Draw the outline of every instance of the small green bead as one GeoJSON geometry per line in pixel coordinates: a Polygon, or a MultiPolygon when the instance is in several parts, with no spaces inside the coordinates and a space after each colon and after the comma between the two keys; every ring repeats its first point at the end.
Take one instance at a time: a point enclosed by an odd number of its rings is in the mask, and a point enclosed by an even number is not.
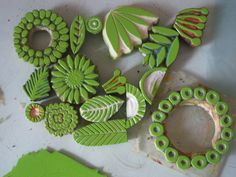
{"type": "Polygon", "coordinates": [[[51,31],[55,30],[56,26],[55,25],[51,23],[48,27],[51,31]]]}
{"type": "Polygon", "coordinates": [[[58,25],[57,25],[56,29],[57,27],[57,30],[59,30],[67,26],[68,25],[64,22],[62,22],[58,25]]]}
{"type": "Polygon", "coordinates": [[[163,135],[159,137],[156,137],[156,141],[155,139],[154,144],[156,148],[156,149],[162,152],[169,146],[169,139],[165,136],[163,135]]]}
{"type": "Polygon", "coordinates": [[[233,120],[232,116],[228,115],[223,115],[220,119],[220,126],[223,127],[229,127],[233,124],[233,120]]]}
{"type": "Polygon", "coordinates": [[[36,57],[40,57],[39,58],[43,56],[43,55],[42,51],[36,51],[35,55],[36,53],[36,57]]]}
{"type": "Polygon", "coordinates": [[[54,63],[58,60],[57,59],[52,53],[49,57],[51,62],[54,63]]]}
{"type": "Polygon", "coordinates": [[[159,103],[158,108],[159,110],[163,112],[168,113],[173,109],[173,107],[170,101],[166,100],[163,100],[159,103]]]}
{"type": "Polygon", "coordinates": [[[54,39],[51,44],[51,47],[55,48],[57,45],[57,43],[54,39]]]}
{"type": "Polygon", "coordinates": [[[57,58],[61,58],[62,56],[62,55],[59,51],[55,50],[52,51],[54,52],[52,52],[55,57],[57,58]]]}
{"type": "Polygon", "coordinates": [[[37,10],[33,10],[32,12],[35,18],[36,16],[36,18],[39,17],[39,11],[37,10]]]}
{"type": "Polygon", "coordinates": [[[21,21],[23,24],[27,24],[28,22],[26,18],[24,16],[21,20],[21,21]]]}
{"type": "Polygon", "coordinates": [[[211,90],[207,92],[206,97],[206,101],[211,104],[214,105],[220,100],[220,95],[215,91],[211,90]]]}
{"type": "Polygon", "coordinates": [[[58,32],[57,31],[53,31],[52,34],[52,36],[53,40],[57,40],[59,37],[60,36],[58,32]]]}
{"type": "Polygon", "coordinates": [[[58,16],[55,20],[55,25],[57,25],[63,21],[62,17],[58,16]]]}
{"type": "Polygon", "coordinates": [[[160,136],[164,133],[164,129],[162,125],[160,123],[154,122],[149,126],[149,131],[151,136],[160,136]]]}
{"type": "Polygon", "coordinates": [[[50,64],[50,60],[49,57],[45,56],[44,59],[44,61],[45,65],[49,65],[50,64]]]}
{"type": "Polygon", "coordinates": [[[22,38],[27,37],[28,33],[28,31],[27,30],[23,30],[21,34],[21,36],[24,37],[22,38]]]}
{"type": "Polygon", "coordinates": [[[177,168],[182,169],[180,170],[185,170],[190,168],[191,164],[191,162],[189,158],[189,157],[182,155],[180,156],[179,156],[176,162],[177,168]]]}
{"type": "Polygon", "coordinates": [[[66,34],[70,31],[69,30],[68,28],[64,28],[60,30],[59,33],[62,34],[66,34]]]}
{"type": "Polygon", "coordinates": [[[230,128],[223,128],[221,132],[221,139],[225,140],[226,141],[230,141],[234,139],[234,130],[230,128]]]}
{"type": "Polygon", "coordinates": [[[65,53],[66,51],[68,49],[59,45],[57,45],[56,47],[56,51],[57,50],[62,53],[65,53]]]}
{"type": "Polygon", "coordinates": [[[29,56],[27,55],[26,54],[23,58],[24,61],[28,61],[29,60],[29,56]]]}
{"type": "Polygon", "coordinates": [[[40,66],[44,66],[44,59],[43,58],[39,58],[39,64],[40,66]]]}
{"type": "Polygon", "coordinates": [[[61,35],[59,39],[62,41],[68,41],[69,39],[69,35],[65,34],[66,35],[61,35]]]}
{"type": "Polygon", "coordinates": [[[23,51],[22,50],[19,54],[19,57],[22,58],[25,56],[25,52],[23,51]]]}
{"type": "Polygon", "coordinates": [[[34,18],[33,13],[29,12],[28,12],[25,17],[26,17],[27,21],[29,22],[33,22],[34,20],[34,18]]]}
{"type": "Polygon", "coordinates": [[[21,39],[21,35],[17,33],[15,33],[14,32],[13,37],[17,39],[21,39]]]}
{"type": "Polygon", "coordinates": [[[50,19],[53,23],[57,17],[57,16],[53,11],[50,18],[50,19]]]}
{"type": "Polygon", "coordinates": [[[175,163],[177,161],[178,157],[179,154],[177,150],[171,147],[167,147],[165,151],[165,158],[168,162],[175,163]]]}
{"type": "Polygon", "coordinates": [[[33,63],[35,60],[35,58],[31,57],[30,57],[28,61],[29,61],[29,63],[33,64],[33,63]]]}
{"type": "Polygon", "coordinates": [[[21,39],[21,44],[26,45],[28,41],[28,39],[26,37],[21,39]]]}
{"type": "Polygon", "coordinates": [[[228,152],[229,150],[229,143],[227,141],[223,140],[218,140],[214,145],[214,149],[218,152],[223,155],[224,154],[228,152]]]}
{"type": "Polygon", "coordinates": [[[194,98],[200,100],[205,100],[206,96],[206,89],[205,89],[202,87],[198,87],[194,89],[194,98]]]}
{"type": "Polygon", "coordinates": [[[44,49],[44,54],[46,55],[50,55],[52,51],[52,48],[48,47],[49,48],[44,49]]]}
{"type": "Polygon", "coordinates": [[[207,161],[205,156],[201,155],[196,155],[192,158],[191,162],[192,166],[196,169],[202,169],[206,167],[207,165],[207,161]]]}
{"type": "Polygon", "coordinates": [[[31,57],[34,56],[35,52],[33,49],[29,49],[28,51],[28,55],[31,57]]]}
{"type": "Polygon", "coordinates": [[[33,22],[34,25],[37,26],[41,24],[41,20],[39,19],[35,19],[33,22]]]}
{"type": "Polygon", "coordinates": [[[46,14],[45,10],[43,9],[42,8],[39,12],[39,17],[42,19],[44,19],[46,14]]]}
{"type": "Polygon", "coordinates": [[[168,97],[169,101],[173,104],[171,105],[176,105],[180,103],[181,101],[181,97],[180,93],[175,91],[176,92],[172,92],[168,97]]]}
{"type": "Polygon", "coordinates": [[[51,22],[47,19],[43,19],[42,21],[42,25],[47,27],[50,23],[51,22]]]}
{"type": "Polygon", "coordinates": [[[27,29],[30,30],[33,28],[33,24],[32,23],[28,23],[26,26],[27,29]]]}
{"type": "Polygon", "coordinates": [[[217,104],[216,102],[215,108],[215,112],[216,110],[217,114],[221,116],[222,115],[223,115],[227,113],[229,108],[228,109],[228,105],[224,102],[218,102],[217,104]]]}
{"type": "Polygon", "coordinates": [[[37,58],[35,58],[33,62],[33,65],[37,67],[39,64],[39,59],[37,58]]]}
{"type": "Polygon", "coordinates": [[[152,115],[152,120],[155,122],[159,122],[159,123],[163,122],[166,118],[166,114],[160,111],[155,111],[152,115]]]}
{"type": "Polygon", "coordinates": [[[14,29],[14,32],[19,34],[20,33],[24,30],[18,26],[17,25],[14,29]]]}
{"type": "Polygon", "coordinates": [[[213,150],[209,150],[206,154],[206,157],[207,161],[211,164],[216,164],[221,160],[221,156],[217,151],[213,150]]]}
{"type": "Polygon", "coordinates": [[[22,22],[21,21],[18,25],[18,27],[22,28],[20,29],[25,29],[25,24],[22,22]]]}
{"type": "Polygon", "coordinates": [[[49,18],[51,16],[52,12],[51,10],[46,10],[46,18],[49,18]]]}
{"type": "Polygon", "coordinates": [[[23,51],[28,52],[29,48],[27,45],[26,45],[22,47],[23,51]]]}
{"type": "Polygon", "coordinates": [[[192,98],[193,96],[193,92],[192,88],[188,87],[183,87],[180,92],[180,94],[183,100],[188,100],[192,98]]]}

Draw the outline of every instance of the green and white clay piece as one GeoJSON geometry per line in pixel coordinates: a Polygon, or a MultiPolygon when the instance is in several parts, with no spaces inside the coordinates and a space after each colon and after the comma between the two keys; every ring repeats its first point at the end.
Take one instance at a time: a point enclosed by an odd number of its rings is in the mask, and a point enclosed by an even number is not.
{"type": "Polygon", "coordinates": [[[142,44],[142,45],[139,49],[144,58],[143,60],[143,64],[145,65],[149,64],[150,68],[153,68],[161,66],[169,67],[176,59],[179,51],[179,41],[178,36],[179,34],[174,30],[166,27],[154,26],[153,25],[152,30],[153,33],[149,34],[149,41],[146,41],[148,42],[142,44]]]}
{"type": "Polygon", "coordinates": [[[66,59],[67,60],[59,60],[57,64],[53,67],[51,83],[52,81],[52,87],[55,91],[58,97],[64,102],[66,101],[70,103],[78,104],[89,99],[89,92],[91,96],[92,95],[93,95],[98,91],[96,90],[99,85],[97,72],[95,71],[95,67],[89,59],[84,56],[81,56],[77,55],[73,59],[69,54],[66,59]]]}
{"type": "Polygon", "coordinates": [[[44,119],[44,108],[39,104],[32,103],[28,105],[25,110],[25,114],[28,120],[29,120],[33,122],[39,122],[44,119]]]}
{"type": "Polygon", "coordinates": [[[86,30],[91,33],[93,34],[97,34],[101,32],[103,27],[101,18],[97,16],[93,16],[89,17],[86,21],[86,30]]]}
{"type": "Polygon", "coordinates": [[[185,9],[179,12],[178,15],[177,15],[173,26],[178,32],[183,39],[192,46],[195,47],[200,46],[202,42],[201,40],[203,33],[204,27],[205,29],[205,24],[207,21],[207,17],[209,12],[207,8],[188,8],[190,9],[185,9]]]}
{"type": "Polygon", "coordinates": [[[109,52],[112,58],[115,59],[119,57],[123,54],[127,54],[131,52],[135,46],[138,46],[142,44],[142,40],[148,38],[148,31],[152,25],[157,23],[159,19],[154,14],[143,9],[137,7],[127,6],[122,6],[110,11],[105,18],[105,22],[103,30],[103,38],[107,46],[108,46],[109,52]]]}
{"type": "Polygon", "coordinates": [[[110,120],[105,122],[93,123],[77,130],[75,131],[73,135],[76,142],[82,145],[89,146],[94,146],[109,145],[123,143],[128,141],[126,128],[125,127],[125,119],[120,119],[118,120],[110,120]]]}
{"type": "Polygon", "coordinates": [[[18,25],[14,29],[14,46],[19,57],[35,66],[42,66],[57,62],[67,50],[69,46],[69,30],[66,23],[61,16],[59,16],[54,12],[50,10],[46,10],[40,9],[42,10],[33,10],[32,12],[28,12],[21,20],[18,25]],[[51,40],[47,48],[40,50],[35,50],[31,45],[31,39],[33,34],[38,31],[46,31],[50,34],[51,40]]]}
{"type": "Polygon", "coordinates": [[[70,45],[72,53],[76,55],[79,51],[83,44],[85,40],[86,32],[86,28],[84,20],[82,16],[76,16],[73,20],[71,25],[70,28],[70,45]]]}
{"type": "Polygon", "coordinates": [[[36,69],[30,76],[29,80],[27,81],[23,87],[24,90],[27,95],[30,99],[32,101],[40,100],[49,96],[49,93],[51,89],[48,78],[49,76],[49,72],[47,68],[45,67],[37,69],[36,69]]]}
{"type": "Polygon", "coordinates": [[[158,89],[164,77],[166,72],[166,68],[162,67],[157,67],[159,68],[154,68],[147,71],[142,77],[139,83],[139,86],[142,93],[144,97],[149,104],[152,104],[152,102],[156,95],[158,91],[158,89]]]}
{"type": "Polygon", "coordinates": [[[56,103],[54,104],[50,104],[46,107],[45,116],[46,120],[45,123],[46,127],[50,133],[56,136],[61,136],[72,133],[76,127],[78,123],[78,119],[77,112],[72,106],[67,103],[59,103],[61,104],[56,103]]]}
{"type": "Polygon", "coordinates": [[[107,82],[102,85],[102,86],[104,90],[107,94],[117,93],[121,95],[125,93],[126,89],[125,90],[125,85],[127,81],[127,79],[122,75],[120,70],[119,69],[115,69],[114,73],[112,78],[107,81],[107,82]]]}
{"type": "Polygon", "coordinates": [[[142,94],[139,89],[132,85],[128,83],[126,85],[126,100],[127,98],[126,105],[126,113],[127,119],[126,124],[126,128],[129,128],[133,126],[139,122],[144,116],[146,109],[146,105],[144,96],[142,94]]]}
{"type": "Polygon", "coordinates": [[[88,121],[93,122],[102,122],[106,121],[112,117],[120,108],[123,105],[124,101],[116,97],[110,95],[106,95],[104,96],[97,96],[90,99],[85,102],[80,108],[80,113],[83,118],[88,121]]]}

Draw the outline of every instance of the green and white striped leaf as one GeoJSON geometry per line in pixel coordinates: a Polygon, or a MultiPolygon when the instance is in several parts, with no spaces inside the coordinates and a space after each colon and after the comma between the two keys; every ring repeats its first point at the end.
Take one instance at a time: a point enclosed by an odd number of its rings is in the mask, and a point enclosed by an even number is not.
{"type": "Polygon", "coordinates": [[[49,96],[49,91],[51,90],[48,79],[49,73],[47,68],[45,66],[44,68],[40,68],[34,71],[30,76],[29,80],[27,81],[23,87],[24,90],[27,95],[30,99],[32,101],[40,100],[49,96]]]}
{"type": "Polygon", "coordinates": [[[71,49],[73,53],[73,54],[77,54],[80,49],[82,46],[84,42],[85,38],[86,31],[85,24],[83,17],[79,16],[76,16],[73,20],[73,21],[70,28],[70,43],[71,49]]]}
{"type": "Polygon", "coordinates": [[[94,123],[91,124],[79,129],[75,131],[73,135],[76,142],[82,145],[89,146],[96,146],[109,145],[122,143],[127,142],[128,138],[127,136],[127,132],[125,126],[125,122],[124,118],[119,120],[111,120],[106,122],[94,123]]]}
{"type": "Polygon", "coordinates": [[[127,54],[131,52],[134,47],[142,44],[142,40],[148,38],[148,31],[152,25],[158,22],[158,17],[151,13],[147,11],[140,8],[128,6],[122,6],[110,11],[106,16],[105,20],[105,24],[103,30],[103,37],[105,42],[108,47],[111,56],[114,60],[119,57],[123,54],[127,54]]]}
{"type": "Polygon", "coordinates": [[[80,113],[83,118],[88,121],[95,122],[102,122],[106,121],[114,115],[120,108],[124,102],[124,101],[116,97],[110,95],[106,95],[104,96],[97,96],[90,99],[85,102],[80,108],[80,113]]]}

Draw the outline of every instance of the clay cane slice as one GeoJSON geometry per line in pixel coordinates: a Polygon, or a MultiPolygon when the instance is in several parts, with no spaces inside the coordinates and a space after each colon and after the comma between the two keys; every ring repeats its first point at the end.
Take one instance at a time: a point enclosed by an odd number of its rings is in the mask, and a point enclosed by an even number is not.
{"type": "Polygon", "coordinates": [[[89,17],[86,21],[86,30],[91,33],[93,34],[97,34],[100,33],[103,27],[101,18],[97,16],[93,16],[89,17]]]}
{"type": "Polygon", "coordinates": [[[126,105],[126,113],[128,121],[127,119],[126,123],[126,128],[129,128],[133,126],[139,122],[144,116],[146,110],[146,106],[145,99],[139,89],[132,85],[128,83],[126,85],[126,96],[127,100],[126,105]]]}
{"type": "Polygon", "coordinates": [[[25,114],[28,120],[32,121],[33,122],[39,122],[44,119],[44,108],[39,104],[32,103],[30,104],[26,107],[25,114]]]}
{"type": "Polygon", "coordinates": [[[151,69],[144,74],[141,79],[139,83],[139,86],[142,93],[147,102],[151,105],[153,100],[155,97],[158,91],[158,89],[164,77],[166,72],[166,68],[162,67],[157,68],[151,69]]]}

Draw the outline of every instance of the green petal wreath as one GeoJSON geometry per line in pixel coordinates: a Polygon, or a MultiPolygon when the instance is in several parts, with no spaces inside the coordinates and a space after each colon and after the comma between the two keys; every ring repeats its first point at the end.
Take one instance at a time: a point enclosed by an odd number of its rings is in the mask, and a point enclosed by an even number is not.
{"type": "MultiPolygon", "coordinates": [[[[74,140],[82,145],[95,146],[122,143],[127,141],[127,129],[139,122],[144,116],[146,109],[146,101],[150,104],[153,102],[159,87],[170,65],[176,60],[179,50],[179,38],[183,38],[189,45],[195,47],[200,45],[208,13],[208,8],[191,8],[180,11],[176,17],[173,28],[162,27],[157,25],[159,18],[154,14],[138,7],[122,6],[108,12],[105,18],[104,25],[100,17],[92,16],[86,20],[81,16],[75,17],[69,29],[65,21],[52,10],[34,10],[25,15],[14,29],[14,46],[19,57],[35,66],[45,66],[35,71],[24,86],[27,94],[32,101],[40,100],[50,95],[49,79],[57,96],[64,102],[46,105],[46,110],[39,104],[33,103],[27,106],[25,113],[27,118],[33,122],[37,122],[45,118],[46,127],[50,133],[56,136],[61,136],[74,133],[74,140]],[[119,69],[115,70],[113,77],[102,85],[106,94],[126,94],[127,100],[126,109],[128,113],[125,119],[107,120],[120,109],[123,101],[110,95],[97,96],[90,99],[91,96],[96,94],[99,84],[96,69],[92,62],[84,56],[79,54],[86,35],[86,30],[94,35],[103,31],[103,38],[109,50],[110,56],[114,59],[129,53],[137,46],[144,57],[143,64],[149,64],[151,69],[144,74],[140,82],[140,89],[128,83],[126,78],[122,75],[119,69]],[[31,37],[37,30],[45,30],[50,34],[51,38],[49,46],[42,50],[36,50],[31,47],[31,37]],[[72,104],[80,104],[85,102],[80,108],[86,111],[86,115],[93,115],[84,117],[89,121],[97,119],[95,122],[85,127],[75,130],[78,123],[78,115],[72,104]],[[72,54],[63,59],[69,46],[72,54]],[[46,66],[55,63],[52,70],[46,66]]],[[[217,92],[199,87],[192,89],[187,86],[178,91],[172,92],[167,98],[159,103],[158,110],[152,114],[153,123],[149,127],[150,133],[155,139],[154,143],[157,150],[163,152],[167,161],[174,163],[181,169],[187,169],[191,167],[202,169],[206,167],[208,163],[215,164],[220,161],[222,155],[228,151],[230,142],[234,137],[232,116],[228,112],[228,105],[220,100],[220,96],[217,92]],[[213,148],[204,154],[196,154],[190,157],[179,152],[171,143],[165,133],[163,122],[171,111],[178,105],[188,104],[203,107],[209,111],[217,118],[215,120],[221,131],[216,132],[212,141],[213,148]]]]}

